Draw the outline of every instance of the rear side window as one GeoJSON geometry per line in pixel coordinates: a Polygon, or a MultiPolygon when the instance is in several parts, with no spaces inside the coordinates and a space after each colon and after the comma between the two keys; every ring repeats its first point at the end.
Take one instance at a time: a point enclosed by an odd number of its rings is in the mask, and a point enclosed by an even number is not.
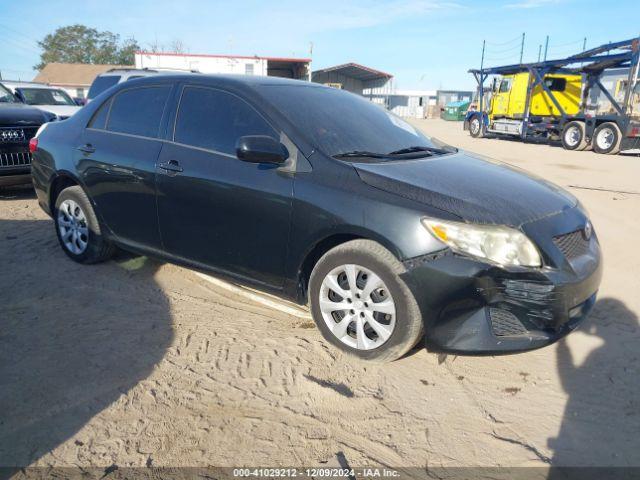
{"type": "Polygon", "coordinates": [[[134,88],[122,91],[114,97],[108,119],[107,130],[116,132],[148,137],[158,137],[163,112],[170,92],[171,86],[153,86],[155,87],[134,88]]]}
{"type": "Polygon", "coordinates": [[[564,78],[545,78],[544,81],[549,90],[554,91],[564,91],[566,88],[566,79],[564,78]]]}
{"type": "Polygon", "coordinates": [[[89,100],[94,98],[109,88],[117,84],[122,76],[116,75],[108,75],[106,76],[100,76],[96,77],[89,90],[88,95],[89,100]]]}
{"type": "Polygon", "coordinates": [[[199,87],[185,87],[180,101],[180,105],[175,127],[174,141],[184,144],[217,151],[231,155],[235,155],[235,146],[238,138],[247,135],[267,135],[277,139],[278,135],[262,116],[243,100],[231,94],[218,90],[199,87]]]}
{"type": "Polygon", "coordinates": [[[95,112],[89,123],[87,127],[97,129],[105,129],[107,117],[109,112],[109,108],[111,104],[112,99],[109,99],[95,112]]]}

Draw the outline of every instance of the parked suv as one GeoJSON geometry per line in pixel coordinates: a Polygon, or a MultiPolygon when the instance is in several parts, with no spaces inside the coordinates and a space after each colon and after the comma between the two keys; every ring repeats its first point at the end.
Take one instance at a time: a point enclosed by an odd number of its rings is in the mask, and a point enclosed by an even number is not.
{"type": "Polygon", "coordinates": [[[158,69],[150,69],[146,68],[142,69],[130,68],[114,68],[97,76],[92,83],[87,96],[88,102],[109,88],[120,83],[139,78],[150,76],[165,74],[177,74],[180,70],[158,69]]]}
{"type": "Polygon", "coordinates": [[[37,136],[33,176],[39,203],[54,219],[56,234],[65,253],[80,264],[108,260],[115,246],[218,274],[310,306],[315,322],[327,340],[347,352],[366,359],[391,360],[403,355],[425,335],[432,346],[446,351],[486,353],[525,350],[547,345],[573,330],[591,310],[601,278],[600,244],[585,211],[572,195],[558,187],[504,164],[489,162],[441,144],[362,97],[309,82],[252,76],[164,75],[123,83],[99,96],[68,121],[50,124],[37,136]]]}
{"type": "Polygon", "coordinates": [[[30,170],[31,158],[29,150],[29,142],[41,125],[54,119],[55,115],[24,104],[7,88],[0,84],[0,186],[16,185],[30,183],[30,170]]]}

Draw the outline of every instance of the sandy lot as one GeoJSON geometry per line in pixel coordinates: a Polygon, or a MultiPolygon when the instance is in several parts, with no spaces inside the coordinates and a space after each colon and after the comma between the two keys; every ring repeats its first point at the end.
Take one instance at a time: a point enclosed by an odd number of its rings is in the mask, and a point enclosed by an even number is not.
{"type": "Polygon", "coordinates": [[[425,466],[640,465],[640,328],[640,254],[637,247],[640,236],[640,158],[565,151],[559,148],[501,140],[474,140],[461,131],[461,124],[420,120],[419,127],[449,143],[520,166],[570,189],[589,210],[605,252],[605,276],[593,317],[576,332],[554,346],[524,354],[495,357],[439,356],[421,349],[393,364],[373,366],[343,355],[326,344],[309,319],[286,314],[202,280],[194,272],[141,257],[122,255],[107,264],[85,267],[67,260],[57,244],[52,222],[41,212],[29,190],[2,191],[0,202],[0,465],[11,466],[167,466],[308,465],[333,464],[341,454],[352,465],[425,466]]]}

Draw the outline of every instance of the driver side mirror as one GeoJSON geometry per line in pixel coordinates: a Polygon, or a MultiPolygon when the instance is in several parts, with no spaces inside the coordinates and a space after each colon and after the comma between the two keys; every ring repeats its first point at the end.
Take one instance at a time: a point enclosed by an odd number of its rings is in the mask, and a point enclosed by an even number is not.
{"type": "Polygon", "coordinates": [[[287,151],[286,147],[276,140],[269,136],[254,135],[244,136],[239,138],[236,144],[236,152],[238,159],[252,163],[258,163],[281,164],[285,162],[289,156],[289,152],[287,151]]]}

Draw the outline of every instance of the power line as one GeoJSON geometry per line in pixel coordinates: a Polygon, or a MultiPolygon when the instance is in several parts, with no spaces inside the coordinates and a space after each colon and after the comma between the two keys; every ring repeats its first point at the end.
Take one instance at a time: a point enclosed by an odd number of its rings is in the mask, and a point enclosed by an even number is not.
{"type": "Polygon", "coordinates": [[[487,45],[494,46],[502,46],[511,44],[511,43],[520,41],[521,37],[519,34],[518,36],[510,40],[508,40],[504,42],[498,43],[486,42],[487,45]]]}

